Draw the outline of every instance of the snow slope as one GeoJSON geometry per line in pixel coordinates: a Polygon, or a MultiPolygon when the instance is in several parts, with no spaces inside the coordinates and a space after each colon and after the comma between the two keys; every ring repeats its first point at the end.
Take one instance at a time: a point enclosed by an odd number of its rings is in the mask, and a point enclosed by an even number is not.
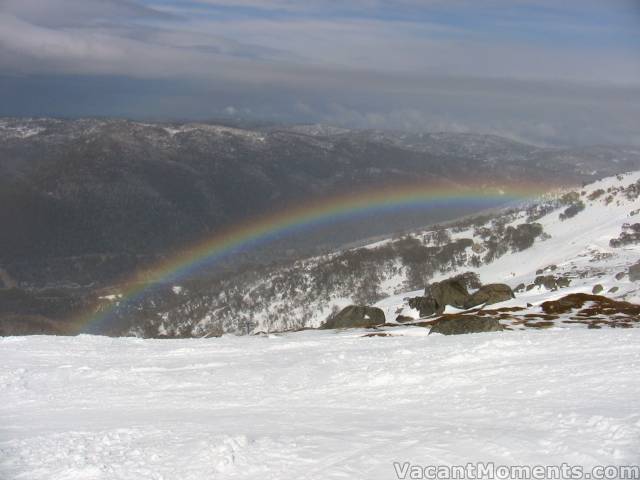
{"type": "Polygon", "coordinates": [[[98,337],[11,337],[0,339],[0,477],[4,480],[177,479],[394,479],[393,461],[423,464],[463,464],[469,461],[493,461],[499,464],[637,464],[640,460],[640,412],[636,404],[640,393],[640,330],[547,330],[454,336],[426,335],[427,329],[412,328],[408,337],[362,338],[362,332],[309,331],[279,336],[181,340],[114,339],[98,337]]]}
{"type": "MultiPolygon", "coordinates": [[[[640,245],[632,245],[620,248],[613,248],[609,246],[610,239],[618,237],[624,224],[638,222],[640,219],[630,214],[640,207],[640,198],[628,199],[621,195],[616,195],[614,201],[606,205],[607,192],[593,201],[586,200],[588,196],[597,190],[606,190],[610,188],[625,188],[640,180],[640,172],[634,172],[619,177],[610,177],[593,183],[581,190],[585,192],[582,199],[586,205],[585,209],[574,217],[563,221],[559,219],[558,211],[551,212],[537,221],[551,237],[546,241],[534,243],[529,249],[504,256],[489,264],[480,267],[477,271],[484,283],[499,282],[507,282],[515,286],[522,282],[526,283],[531,281],[537,269],[542,269],[554,263],[560,268],[553,273],[558,274],[563,272],[570,274],[572,270],[588,270],[599,273],[606,273],[603,277],[596,275],[588,275],[584,282],[571,282],[584,286],[578,291],[585,291],[595,283],[601,283],[605,288],[613,285],[611,277],[621,271],[625,271],[629,266],[640,259],[640,245]]],[[[636,292],[636,286],[628,281],[616,296],[625,299],[636,292]]]]}
{"type": "MultiPolygon", "coordinates": [[[[473,268],[467,265],[457,270],[438,273],[434,278],[435,282],[470,269],[478,274],[483,284],[494,283],[505,283],[514,288],[521,284],[531,285],[542,269],[544,275],[564,276],[572,281],[569,287],[550,292],[542,286],[518,293],[515,300],[492,305],[492,309],[497,308],[533,305],[532,309],[526,310],[523,314],[540,312],[539,305],[546,301],[558,299],[572,293],[591,293],[595,285],[601,285],[606,297],[640,304],[640,284],[630,280],[626,274],[630,266],[640,260],[640,244],[632,244],[615,248],[610,246],[609,241],[618,237],[625,224],[640,222],[640,197],[626,197],[625,192],[640,181],[640,172],[632,172],[616,177],[610,177],[593,183],[580,190],[585,209],[572,218],[560,221],[559,214],[563,209],[555,209],[535,222],[542,224],[544,232],[550,237],[543,240],[537,239],[531,247],[519,252],[510,252],[489,263],[473,268]],[[600,190],[606,192],[590,201],[589,196],[600,190]],[[613,201],[606,202],[611,191],[613,201]],[[608,293],[613,288],[617,291],[608,293]],[[615,277],[623,274],[622,278],[615,277]]],[[[423,295],[422,290],[390,296],[375,304],[384,310],[387,319],[392,321],[399,314],[417,317],[417,311],[408,308],[406,298],[423,295]]],[[[511,223],[513,227],[526,221],[526,212],[522,211],[511,223]]],[[[475,238],[472,230],[453,233],[456,238],[475,238]]]]}

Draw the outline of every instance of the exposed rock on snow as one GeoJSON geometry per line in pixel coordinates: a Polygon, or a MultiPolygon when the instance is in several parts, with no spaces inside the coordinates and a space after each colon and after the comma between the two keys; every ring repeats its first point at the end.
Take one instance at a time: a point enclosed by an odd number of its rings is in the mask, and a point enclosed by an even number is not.
{"type": "Polygon", "coordinates": [[[478,290],[472,294],[468,292],[464,280],[460,275],[452,278],[431,284],[425,290],[425,296],[411,298],[407,301],[410,307],[419,311],[421,317],[428,317],[435,314],[442,314],[448,305],[455,308],[468,309],[484,303],[488,305],[505,301],[515,298],[512,290],[508,285],[496,283],[482,286],[478,284],[478,290]]]}
{"type": "Polygon", "coordinates": [[[328,320],[322,327],[325,329],[350,328],[366,328],[380,325],[385,323],[385,314],[381,309],[373,307],[363,306],[352,306],[346,307],[328,320]]]}
{"type": "Polygon", "coordinates": [[[496,318],[472,315],[447,315],[442,317],[436,322],[435,322],[430,330],[430,333],[437,333],[445,335],[454,335],[474,333],[502,331],[504,328],[496,318]]]}
{"type": "Polygon", "coordinates": [[[447,305],[459,308],[463,308],[465,303],[469,296],[465,283],[460,278],[453,278],[430,284],[425,290],[425,297],[432,298],[435,302],[437,313],[442,313],[447,305]]]}
{"type": "Polygon", "coordinates": [[[483,304],[489,305],[502,302],[507,301],[515,297],[515,296],[512,290],[507,284],[495,283],[481,286],[477,291],[468,297],[464,304],[465,308],[471,308],[478,305],[483,304]]]}
{"type": "Polygon", "coordinates": [[[417,310],[422,318],[428,317],[433,315],[437,313],[442,313],[445,307],[445,305],[440,306],[433,297],[429,296],[422,296],[418,297],[413,297],[408,300],[408,304],[409,308],[417,310]]]}

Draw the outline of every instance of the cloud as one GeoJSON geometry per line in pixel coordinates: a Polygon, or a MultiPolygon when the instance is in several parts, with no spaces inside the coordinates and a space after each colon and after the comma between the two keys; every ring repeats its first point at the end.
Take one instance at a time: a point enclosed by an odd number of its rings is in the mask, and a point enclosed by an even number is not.
{"type": "Polygon", "coordinates": [[[96,24],[110,20],[153,19],[170,19],[174,16],[131,0],[3,0],[0,12],[18,17],[28,22],[43,26],[54,26],[61,27],[83,23],[96,24]]]}
{"type": "MultiPolygon", "coordinates": [[[[0,70],[3,74],[50,81],[49,91],[59,87],[54,78],[77,79],[86,91],[101,95],[90,79],[109,78],[124,91],[121,97],[92,102],[86,114],[118,113],[141,116],[197,116],[230,115],[253,115],[276,121],[320,121],[348,126],[421,130],[491,131],[547,143],[637,140],[632,128],[640,109],[640,39],[631,27],[636,10],[625,0],[568,2],[545,0],[488,0],[480,5],[477,1],[357,0],[348,3],[335,0],[199,0],[188,3],[146,0],[6,0],[0,3],[0,70]],[[168,90],[140,96],[139,84],[164,85],[168,90]]],[[[6,114],[21,112],[14,100],[6,114]]]]}
{"type": "MultiPolygon", "coordinates": [[[[321,0],[304,2],[305,8],[322,9],[324,15],[266,18],[260,15],[222,16],[189,16],[181,6],[174,15],[130,0],[6,0],[0,11],[0,64],[5,72],[110,74],[153,77],[171,75],[192,78],[217,79],[237,73],[236,81],[260,79],[287,82],[285,72],[295,71],[289,78],[294,82],[308,75],[317,79],[321,69],[329,82],[338,74],[348,78],[355,70],[372,74],[437,75],[554,80],[623,84],[640,83],[640,61],[635,50],[570,47],[529,41],[516,37],[507,42],[496,31],[488,32],[453,21],[444,22],[427,9],[432,16],[415,20],[394,18],[386,8],[389,18],[341,17],[330,13],[344,2],[321,0]]],[[[267,7],[295,10],[301,3],[287,0],[252,1],[200,0],[200,4],[267,7]]],[[[420,2],[397,0],[393,4],[405,8],[429,5],[445,5],[442,1],[420,2]]],[[[502,15],[498,20],[520,26],[523,21],[536,23],[534,19],[502,15]]],[[[380,8],[384,3],[377,0],[357,0],[357,4],[380,8]]],[[[566,29],[567,18],[545,25],[566,29]]],[[[456,12],[470,1],[453,2],[456,12]]],[[[486,5],[505,3],[494,0],[486,5]]],[[[473,10],[468,15],[482,14],[473,10]]]]}

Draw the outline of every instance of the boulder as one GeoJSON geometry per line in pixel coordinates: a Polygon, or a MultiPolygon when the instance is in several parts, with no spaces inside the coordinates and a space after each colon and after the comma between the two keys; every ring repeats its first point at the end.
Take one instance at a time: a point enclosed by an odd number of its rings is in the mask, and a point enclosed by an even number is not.
{"type": "Polygon", "coordinates": [[[449,315],[442,318],[436,322],[430,330],[429,334],[438,333],[445,335],[452,335],[474,333],[502,331],[504,328],[496,318],[488,317],[484,317],[473,315],[449,315]]]}
{"type": "Polygon", "coordinates": [[[354,305],[346,307],[334,316],[328,319],[320,328],[324,329],[353,328],[367,328],[383,324],[385,323],[385,316],[383,311],[379,308],[366,306],[357,306],[354,305]]]}
{"type": "Polygon", "coordinates": [[[566,277],[558,277],[556,281],[556,284],[558,288],[566,288],[570,286],[571,281],[572,280],[566,277]]]}
{"type": "Polygon", "coordinates": [[[557,285],[557,281],[553,275],[540,275],[535,278],[534,284],[540,286],[540,285],[544,286],[548,290],[557,290],[558,286],[557,285]]]}
{"type": "Polygon", "coordinates": [[[453,278],[434,283],[428,286],[425,290],[425,297],[433,298],[436,303],[437,312],[441,313],[447,304],[458,308],[464,308],[465,303],[469,295],[466,286],[465,280],[458,278],[453,278]]]}
{"type": "Polygon", "coordinates": [[[596,284],[592,289],[592,293],[594,294],[598,294],[602,292],[604,289],[604,287],[600,284],[596,284]]]}
{"type": "Polygon", "coordinates": [[[399,323],[406,323],[415,321],[415,319],[411,317],[403,315],[398,315],[396,318],[396,322],[399,323]]]}
{"type": "MultiPolygon", "coordinates": [[[[427,317],[433,315],[438,312],[439,306],[435,300],[431,297],[426,297],[416,297],[408,299],[408,304],[410,307],[419,311],[421,317],[427,317]]],[[[444,308],[441,309],[444,310],[444,308]]]]}
{"type": "Polygon", "coordinates": [[[630,281],[639,281],[640,279],[640,262],[637,262],[637,263],[629,267],[628,273],[630,281]]]}
{"type": "Polygon", "coordinates": [[[626,272],[619,272],[615,275],[615,279],[618,280],[620,280],[624,278],[626,274],[626,272]]]}
{"type": "Polygon", "coordinates": [[[501,302],[515,298],[515,296],[511,288],[505,284],[495,283],[497,284],[488,284],[481,287],[465,301],[465,308],[470,308],[482,304],[486,304],[488,305],[501,302]]]}
{"type": "Polygon", "coordinates": [[[619,289],[619,287],[618,286],[615,286],[611,287],[608,291],[608,293],[616,293],[619,289]]]}
{"type": "Polygon", "coordinates": [[[520,283],[514,290],[515,293],[523,292],[525,289],[525,285],[524,283],[520,283]]]}

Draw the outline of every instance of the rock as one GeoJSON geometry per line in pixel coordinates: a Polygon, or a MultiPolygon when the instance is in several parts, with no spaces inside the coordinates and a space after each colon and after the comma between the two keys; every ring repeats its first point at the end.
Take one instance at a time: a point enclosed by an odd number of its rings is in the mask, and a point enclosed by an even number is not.
{"type": "Polygon", "coordinates": [[[640,280],[640,262],[637,262],[637,263],[631,266],[628,271],[630,281],[636,281],[640,280]]]}
{"type": "Polygon", "coordinates": [[[608,293],[616,293],[619,289],[618,285],[613,287],[608,290],[608,293]]]}
{"type": "Polygon", "coordinates": [[[438,310],[438,304],[432,297],[422,297],[416,297],[408,299],[408,304],[410,307],[419,311],[421,317],[427,317],[435,314],[438,310]]]}
{"type": "Polygon", "coordinates": [[[440,314],[444,312],[446,306],[450,305],[457,308],[464,308],[465,304],[470,296],[467,289],[468,287],[477,288],[481,285],[478,275],[472,272],[467,272],[439,282],[434,282],[426,287],[424,296],[409,299],[409,306],[419,311],[421,317],[427,317],[436,314],[440,314]]]}
{"type": "Polygon", "coordinates": [[[504,328],[496,318],[476,316],[477,315],[449,315],[442,318],[435,323],[431,329],[429,334],[438,333],[445,335],[450,335],[474,333],[502,331],[504,328]]]}
{"type": "Polygon", "coordinates": [[[519,293],[524,291],[525,289],[525,285],[526,284],[522,283],[517,286],[516,287],[514,290],[515,293],[519,293]]]}
{"type": "Polygon", "coordinates": [[[604,288],[601,284],[597,284],[593,287],[592,292],[593,294],[597,294],[601,293],[604,289],[604,288]]]}
{"type": "Polygon", "coordinates": [[[533,284],[529,284],[528,286],[527,284],[526,291],[529,291],[533,289],[537,285],[533,284]]]}
{"type": "Polygon", "coordinates": [[[414,318],[403,315],[398,315],[396,318],[396,322],[399,323],[403,323],[412,322],[415,320],[414,318]]]}
{"type": "Polygon", "coordinates": [[[501,302],[515,298],[515,296],[511,288],[505,284],[495,283],[497,284],[489,284],[483,286],[466,300],[465,304],[465,308],[470,308],[481,304],[485,304],[489,305],[501,302]]]}
{"type": "Polygon", "coordinates": [[[602,317],[607,318],[609,322],[614,321],[614,326],[623,326],[615,324],[627,323],[629,322],[620,321],[620,317],[628,317],[633,322],[640,314],[640,305],[630,303],[622,301],[617,301],[604,296],[581,293],[574,293],[556,300],[543,302],[540,307],[544,313],[550,315],[556,315],[568,313],[577,310],[574,316],[583,318],[585,322],[595,319],[602,322],[602,317]],[[600,321],[597,317],[601,317],[600,321]]]}
{"type": "Polygon", "coordinates": [[[616,274],[615,277],[616,280],[620,280],[624,278],[627,273],[625,272],[620,272],[616,274]]]}
{"type": "Polygon", "coordinates": [[[558,286],[555,277],[552,275],[542,275],[536,277],[534,281],[534,285],[540,285],[544,286],[548,290],[557,290],[558,286]]]}
{"type": "Polygon", "coordinates": [[[571,281],[572,280],[566,277],[560,277],[556,279],[556,284],[558,288],[566,288],[570,286],[571,281]]]}
{"type": "Polygon", "coordinates": [[[469,295],[464,280],[456,278],[452,278],[439,282],[433,283],[425,289],[425,297],[431,297],[436,303],[437,313],[441,313],[447,304],[458,308],[464,308],[465,303],[469,295]]]}
{"type": "Polygon", "coordinates": [[[543,269],[539,269],[537,270],[536,271],[536,275],[540,275],[544,273],[544,270],[543,269]]]}
{"type": "Polygon", "coordinates": [[[383,311],[379,308],[366,306],[357,306],[353,305],[346,307],[326,322],[320,327],[324,329],[351,328],[366,328],[380,325],[385,323],[385,316],[383,311]]]}

